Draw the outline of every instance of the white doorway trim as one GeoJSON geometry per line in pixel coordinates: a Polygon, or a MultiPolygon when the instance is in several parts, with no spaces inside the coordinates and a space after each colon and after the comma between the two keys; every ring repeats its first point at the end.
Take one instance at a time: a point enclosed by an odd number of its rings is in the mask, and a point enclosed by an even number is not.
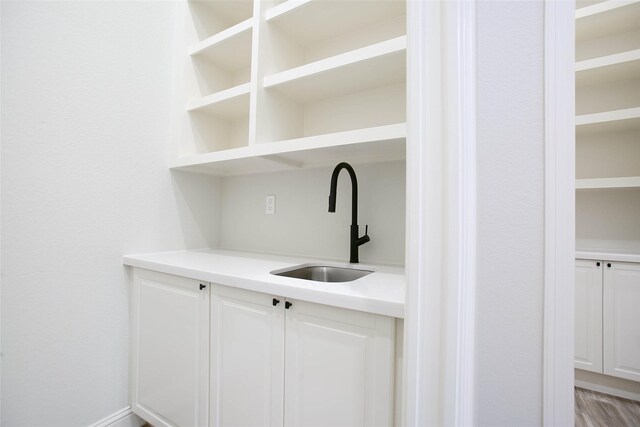
{"type": "Polygon", "coordinates": [[[404,426],[473,426],[475,287],[476,207],[476,62],[475,2],[455,0],[450,2],[408,1],[407,82],[408,86],[407,135],[407,249],[406,261],[407,295],[405,309],[405,347],[404,426]]]}
{"type": "Polygon", "coordinates": [[[575,56],[575,5],[573,1],[545,0],[545,71],[545,270],[544,295],[543,391],[543,426],[574,426],[574,380],[573,357],[574,329],[575,197],[575,74],[574,70],[575,56]]]}

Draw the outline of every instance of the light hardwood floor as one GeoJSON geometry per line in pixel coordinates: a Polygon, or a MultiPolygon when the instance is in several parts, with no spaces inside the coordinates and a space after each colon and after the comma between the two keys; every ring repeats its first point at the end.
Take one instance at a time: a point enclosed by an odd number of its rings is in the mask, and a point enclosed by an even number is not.
{"type": "Polygon", "coordinates": [[[609,395],[576,387],[575,390],[575,427],[640,427],[640,402],[638,402],[609,395]]]}

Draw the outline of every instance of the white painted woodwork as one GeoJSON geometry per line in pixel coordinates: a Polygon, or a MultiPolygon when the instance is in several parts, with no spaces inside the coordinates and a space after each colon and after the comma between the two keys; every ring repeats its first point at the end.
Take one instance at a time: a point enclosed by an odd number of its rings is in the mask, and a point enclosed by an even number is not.
{"type": "Polygon", "coordinates": [[[603,266],[602,261],[586,260],[576,260],[575,273],[575,322],[574,345],[574,364],[576,368],[594,372],[601,373],[603,368],[602,358],[603,354],[602,319],[603,266]]]}
{"type": "Polygon", "coordinates": [[[405,124],[395,124],[293,139],[279,142],[259,144],[250,148],[246,147],[192,155],[176,159],[172,165],[172,169],[200,172],[221,176],[228,176],[297,169],[304,167],[332,166],[338,161],[345,161],[355,164],[383,159],[387,161],[400,160],[405,157],[405,146],[406,128],[405,124]]]}
{"type": "Polygon", "coordinates": [[[332,1],[305,0],[301,1],[286,1],[268,10],[266,14],[266,20],[277,27],[302,46],[311,46],[325,40],[334,40],[339,37],[351,35],[364,28],[369,34],[379,30],[380,23],[392,17],[404,15],[405,4],[402,0],[382,1],[348,1],[342,2],[332,1]]]}
{"type": "Polygon", "coordinates": [[[575,314],[575,273],[574,260],[575,254],[575,115],[575,24],[573,4],[569,2],[545,2],[544,13],[544,66],[545,106],[544,179],[545,183],[544,210],[544,248],[543,381],[542,396],[543,413],[542,422],[546,426],[574,425],[574,371],[572,362],[574,355],[574,343],[566,338],[574,332],[575,314]]]}
{"type": "Polygon", "coordinates": [[[609,262],[605,261],[604,280],[603,328],[604,332],[604,374],[640,382],[640,264],[630,263],[609,262]]]}
{"type": "Polygon", "coordinates": [[[586,132],[587,130],[596,131],[615,131],[629,129],[636,129],[640,128],[640,107],[636,107],[620,110],[616,110],[580,115],[576,117],[577,132],[586,132]]]}
{"type": "Polygon", "coordinates": [[[202,282],[142,269],[135,269],[131,293],[131,398],[133,411],[155,426],[208,426],[209,337],[209,285],[200,290],[202,282]]]}
{"type": "Polygon", "coordinates": [[[394,404],[400,405],[401,395],[394,382],[400,371],[402,352],[395,340],[396,333],[402,334],[403,327],[391,317],[295,300],[287,300],[294,305],[285,310],[285,298],[247,290],[202,282],[139,268],[134,268],[131,305],[132,343],[132,373],[131,390],[133,411],[154,425],[175,426],[291,426],[325,425],[338,426],[388,426],[394,423],[394,404]]]}
{"type": "Polygon", "coordinates": [[[394,322],[393,318],[346,310],[296,300],[286,312],[285,385],[284,425],[293,427],[316,426],[387,426],[393,424],[394,383],[394,322]]]}
{"type": "Polygon", "coordinates": [[[177,116],[171,166],[179,169],[222,176],[266,172],[291,168],[317,167],[341,161],[371,162],[404,159],[406,108],[406,14],[404,0],[338,2],[320,1],[253,2],[241,1],[193,1],[181,3],[185,17],[177,35],[177,57],[179,61],[176,83],[177,116]]]}
{"type": "Polygon", "coordinates": [[[253,25],[253,19],[250,18],[240,23],[194,45],[190,50],[190,55],[201,57],[220,66],[231,70],[245,68],[251,65],[251,32],[253,25]]]}
{"type": "Polygon", "coordinates": [[[254,2],[251,0],[218,0],[214,1],[198,0],[188,1],[188,12],[191,19],[189,22],[192,26],[197,40],[204,40],[223,32],[248,19],[253,15],[254,2]]]}
{"type": "Polygon", "coordinates": [[[602,393],[620,397],[631,400],[640,401],[640,382],[632,381],[607,375],[580,370],[575,370],[575,386],[602,393]]]}
{"type": "Polygon", "coordinates": [[[576,189],[604,189],[627,188],[640,188],[640,176],[636,177],[626,177],[604,178],[594,178],[576,179],[576,189]]]}
{"type": "Polygon", "coordinates": [[[610,250],[615,253],[624,249],[624,241],[640,239],[640,228],[637,220],[640,216],[640,67],[640,0],[611,0],[600,2],[592,2],[575,10],[576,40],[576,91],[575,95],[576,117],[576,191],[576,220],[576,238],[580,240],[596,240],[619,241],[619,246],[610,250]]]}
{"type": "Polygon", "coordinates": [[[199,110],[204,111],[218,117],[229,119],[240,118],[244,116],[248,116],[249,110],[249,92],[250,88],[248,83],[241,85],[206,96],[190,103],[187,107],[187,111],[194,111],[199,110]]]}
{"type": "Polygon", "coordinates": [[[575,64],[576,78],[576,85],[580,87],[609,81],[616,81],[632,79],[640,74],[640,48],[632,50],[578,62],[575,64]]]}
{"type": "Polygon", "coordinates": [[[636,0],[613,0],[599,3],[576,10],[576,36],[577,46],[576,55],[578,60],[586,59],[613,53],[617,51],[631,50],[633,46],[640,47],[640,40],[634,39],[640,26],[640,2],[636,0]]]}
{"type": "Polygon", "coordinates": [[[211,426],[282,426],[283,391],[284,379],[284,298],[277,297],[281,302],[274,306],[270,295],[212,284],[211,303],[211,426]]]}
{"type": "Polygon", "coordinates": [[[277,89],[293,100],[306,102],[345,95],[351,92],[357,92],[402,82],[406,79],[405,55],[406,49],[406,35],[366,47],[268,76],[264,77],[264,87],[277,89]]]}

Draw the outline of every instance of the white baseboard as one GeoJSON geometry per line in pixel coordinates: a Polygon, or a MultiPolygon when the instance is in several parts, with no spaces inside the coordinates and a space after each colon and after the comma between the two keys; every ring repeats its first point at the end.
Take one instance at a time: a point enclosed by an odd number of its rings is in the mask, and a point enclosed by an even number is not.
{"type": "Polygon", "coordinates": [[[640,383],[623,379],[577,369],[575,371],[575,386],[586,389],[636,401],[640,401],[640,383]]]}
{"type": "Polygon", "coordinates": [[[110,415],[95,423],[88,427],[139,427],[143,426],[146,422],[141,418],[132,412],[131,406],[127,406],[127,407],[115,413],[110,415]]]}

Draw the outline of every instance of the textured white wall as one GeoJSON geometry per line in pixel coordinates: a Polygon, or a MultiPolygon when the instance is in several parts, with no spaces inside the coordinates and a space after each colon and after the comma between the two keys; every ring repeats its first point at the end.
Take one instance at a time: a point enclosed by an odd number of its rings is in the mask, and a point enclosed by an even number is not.
{"type": "Polygon", "coordinates": [[[2,218],[2,426],[86,426],[128,405],[128,302],[125,272],[120,260],[123,254],[217,245],[219,182],[212,178],[169,173],[167,166],[171,111],[172,31],[175,4],[170,2],[6,2],[2,1],[2,218]]]}
{"type": "Polygon", "coordinates": [[[476,338],[476,423],[481,426],[539,426],[542,422],[542,363],[543,263],[543,180],[544,176],[543,153],[543,2],[523,1],[481,1],[477,6],[478,110],[478,216],[476,338]]]}
{"type": "MultiPolygon", "coordinates": [[[[349,261],[349,236],[351,220],[351,183],[347,171],[341,171],[338,181],[336,212],[332,214],[328,213],[328,198],[333,167],[316,169],[225,178],[223,182],[221,225],[221,246],[225,248],[336,259],[342,261],[349,261]],[[267,194],[276,194],[276,215],[265,215],[265,198],[267,194]]],[[[359,202],[358,222],[362,236],[368,223],[371,241],[360,247],[360,262],[383,263],[404,265],[405,205],[405,162],[389,162],[369,165],[353,165],[358,180],[359,202]]]]}

